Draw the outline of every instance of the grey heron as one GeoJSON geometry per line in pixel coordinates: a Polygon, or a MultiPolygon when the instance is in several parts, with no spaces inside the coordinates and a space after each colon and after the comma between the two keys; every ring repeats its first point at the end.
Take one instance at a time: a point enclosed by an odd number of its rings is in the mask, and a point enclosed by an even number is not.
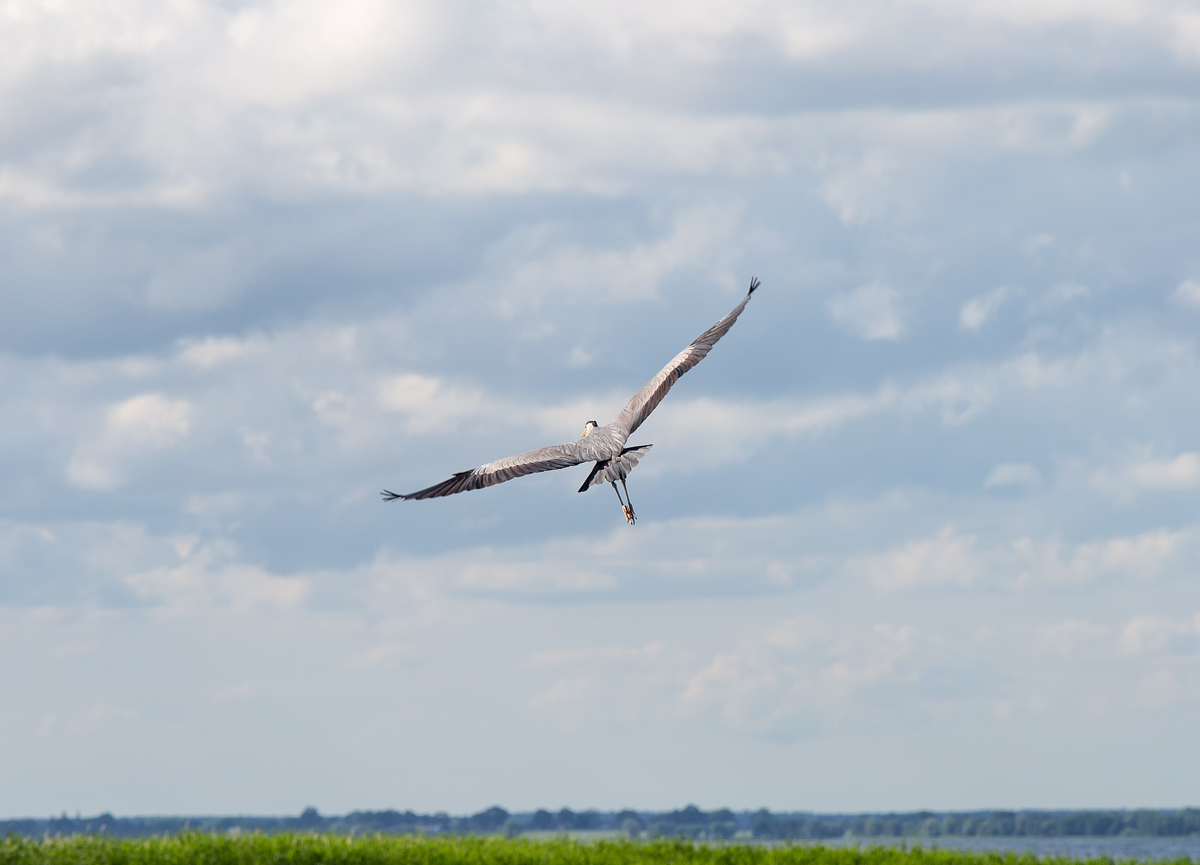
{"type": "Polygon", "coordinates": [[[623,515],[631,526],[637,519],[627,492],[626,477],[653,445],[626,446],[627,439],[648,417],[680,377],[699,363],[734,324],[760,282],[752,277],[747,294],[734,309],[693,341],[656,374],[627,404],[612,422],[602,427],[594,419],[587,422],[579,439],[573,442],[545,447],[487,463],[472,470],[457,473],[447,480],[410,494],[399,494],[386,490],[381,493],[385,501],[435,498],[495,485],[524,475],[565,468],[593,460],[594,464],[578,493],[598,484],[609,483],[620,499],[623,515]],[[625,494],[616,488],[617,480],[625,494]]]}

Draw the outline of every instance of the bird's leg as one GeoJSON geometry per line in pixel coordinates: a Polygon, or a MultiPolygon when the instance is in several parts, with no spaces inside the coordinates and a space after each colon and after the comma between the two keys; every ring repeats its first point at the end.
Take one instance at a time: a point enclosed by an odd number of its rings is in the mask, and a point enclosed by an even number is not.
{"type": "Polygon", "coordinates": [[[634,520],[633,512],[631,507],[627,505],[625,499],[622,499],[620,491],[616,487],[615,481],[610,481],[611,484],[621,503],[623,515],[630,524],[633,524],[634,520]]]}
{"type": "Polygon", "coordinates": [[[636,518],[628,492],[625,479],[621,477],[622,483],[622,487],[625,492],[625,499],[627,503],[626,517],[628,522],[632,525],[636,523],[636,518]]]}

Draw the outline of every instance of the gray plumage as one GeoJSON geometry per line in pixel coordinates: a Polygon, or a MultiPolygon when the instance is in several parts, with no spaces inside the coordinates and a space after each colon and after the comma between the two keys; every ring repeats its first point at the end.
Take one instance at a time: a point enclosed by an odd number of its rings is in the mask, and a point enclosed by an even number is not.
{"type": "MultiPolygon", "coordinates": [[[[589,420],[582,437],[572,442],[546,447],[497,460],[468,471],[460,472],[442,482],[410,494],[398,494],[385,490],[382,494],[385,500],[435,498],[494,485],[525,475],[564,468],[592,461],[596,464],[578,492],[603,483],[623,482],[652,445],[626,447],[627,439],[648,417],[680,377],[700,362],[733,325],[742,312],[760,282],[752,278],[748,293],[732,311],[694,340],[638,391],[611,423],[601,427],[589,420]]],[[[621,502],[629,523],[634,521],[632,507],[621,502]]]]}

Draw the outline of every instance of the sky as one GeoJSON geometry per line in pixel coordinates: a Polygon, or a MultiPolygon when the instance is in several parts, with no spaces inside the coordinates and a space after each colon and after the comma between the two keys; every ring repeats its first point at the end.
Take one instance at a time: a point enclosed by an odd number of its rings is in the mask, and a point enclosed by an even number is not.
{"type": "Polygon", "coordinates": [[[290,0],[6,0],[0,4],[0,298],[0,815],[297,813],[301,808],[446,810],[722,807],[828,811],[1198,806],[1200,678],[1200,149],[1200,6],[1180,0],[870,0],[857,4],[755,0],[404,2],[290,0]],[[577,494],[586,466],[433,501],[381,503],[380,489],[410,492],[495,458],[576,438],[588,419],[606,423],[667,360],[738,303],[753,275],[763,282],[734,328],[674,389],[630,443],[656,445],[629,479],[639,524],[629,527],[607,488],[577,494]]]}

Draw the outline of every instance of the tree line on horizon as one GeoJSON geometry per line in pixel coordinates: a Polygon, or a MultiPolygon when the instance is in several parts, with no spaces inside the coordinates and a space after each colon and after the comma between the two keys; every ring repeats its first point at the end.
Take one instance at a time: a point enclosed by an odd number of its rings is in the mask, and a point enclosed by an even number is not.
{"type": "Polygon", "coordinates": [[[725,808],[707,812],[690,805],[672,812],[575,810],[567,809],[511,813],[498,805],[472,815],[452,816],[447,813],[419,814],[410,810],[356,811],[340,816],[327,816],[310,807],[297,816],[116,817],[108,812],[94,817],[68,816],[0,820],[0,836],[12,834],[28,837],[84,835],[109,835],[115,837],[143,837],[190,832],[218,833],[259,832],[266,834],[305,832],[344,834],[519,835],[532,832],[553,833],[608,832],[643,838],[688,838],[696,840],[825,840],[838,838],[963,837],[1176,837],[1200,835],[1200,808],[1177,809],[938,812],[847,814],[820,814],[808,812],[734,811],[725,808]]]}

